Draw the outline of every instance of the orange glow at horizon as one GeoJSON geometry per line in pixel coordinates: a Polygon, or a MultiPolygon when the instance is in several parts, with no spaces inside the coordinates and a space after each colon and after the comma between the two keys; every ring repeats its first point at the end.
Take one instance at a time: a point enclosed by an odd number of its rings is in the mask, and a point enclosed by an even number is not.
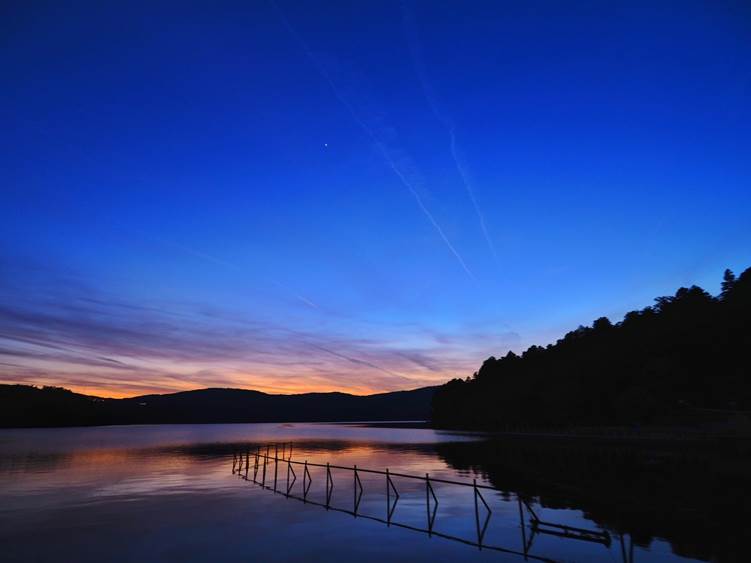
{"type": "Polygon", "coordinates": [[[366,385],[356,385],[351,380],[349,385],[336,386],[328,382],[302,381],[298,383],[291,382],[282,386],[278,384],[266,384],[261,381],[250,383],[229,381],[220,385],[190,385],[189,381],[182,385],[162,385],[145,381],[129,381],[95,384],[84,384],[66,383],[64,378],[41,377],[34,380],[23,380],[5,379],[1,383],[12,384],[33,385],[39,387],[47,386],[62,387],[76,393],[103,398],[121,399],[156,394],[167,394],[211,388],[226,388],[257,391],[269,394],[288,395],[311,393],[326,393],[337,392],[360,396],[408,390],[445,383],[452,378],[453,374],[436,374],[434,379],[426,380],[421,375],[415,376],[413,385],[406,385],[400,388],[382,388],[366,385]]]}

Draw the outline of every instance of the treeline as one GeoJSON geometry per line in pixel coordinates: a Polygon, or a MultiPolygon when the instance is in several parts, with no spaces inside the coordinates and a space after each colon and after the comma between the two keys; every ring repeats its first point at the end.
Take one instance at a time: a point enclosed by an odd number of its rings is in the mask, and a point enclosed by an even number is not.
{"type": "Polygon", "coordinates": [[[751,267],[737,277],[726,269],[719,296],[712,296],[700,287],[680,288],[674,296],[655,298],[655,305],[627,313],[621,322],[613,324],[605,317],[595,320],[591,327],[581,326],[553,344],[544,347],[532,346],[519,356],[511,352],[501,358],[489,357],[472,378],[452,380],[436,392],[432,405],[432,419],[435,426],[493,429],[642,425],[683,425],[695,423],[705,415],[711,420],[713,411],[750,411],[751,404],[751,271],[751,267]]]}

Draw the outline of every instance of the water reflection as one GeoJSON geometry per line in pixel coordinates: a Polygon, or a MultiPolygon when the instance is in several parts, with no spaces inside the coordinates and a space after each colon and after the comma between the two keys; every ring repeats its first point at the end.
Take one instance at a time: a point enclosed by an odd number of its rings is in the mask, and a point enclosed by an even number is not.
{"type": "Polygon", "coordinates": [[[481,472],[491,484],[506,492],[537,503],[547,511],[558,512],[574,509],[583,511],[584,517],[619,536],[628,535],[642,551],[664,539],[668,541],[673,553],[688,558],[718,561],[745,560],[744,539],[747,521],[751,513],[751,453],[748,443],[734,441],[726,444],[713,443],[661,444],[601,444],[499,439],[473,443],[449,443],[436,445],[437,452],[450,466],[481,472]]]}
{"type": "MultiPolygon", "coordinates": [[[[250,448],[232,453],[232,474],[283,497],[329,510],[421,533],[500,553],[523,556],[525,560],[544,561],[555,561],[549,558],[537,556],[532,553],[534,538],[539,534],[547,534],[567,539],[593,542],[609,547],[611,543],[610,534],[606,531],[588,529],[541,520],[526,500],[516,498],[519,509],[519,526],[522,538],[522,552],[508,547],[483,543],[493,512],[483,495],[498,491],[486,485],[478,485],[476,478],[471,483],[419,475],[409,475],[376,469],[355,466],[350,467],[296,460],[292,459],[293,444],[282,443],[258,447],[253,453],[250,448]],[[471,487],[474,501],[474,516],[477,536],[473,539],[459,537],[437,530],[435,524],[440,502],[433,485],[452,485],[452,492],[457,492],[457,487],[471,487]],[[418,527],[395,520],[395,512],[401,496],[393,481],[398,479],[424,483],[426,527],[418,527]],[[360,511],[364,489],[360,475],[370,476],[375,480],[379,475],[385,486],[385,518],[380,517],[360,511]],[[345,473],[345,481],[351,475],[352,509],[335,506],[331,502],[334,486],[333,472],[345,473]],[[313,480],[310,473],[311,468],[325,469],[325,502],[317,502],[309,498],[313,480]],[[299,494],[294,494],[297,478],[296,466],[300,472],[299,494]]],[[[624,551],[624,563],[628,561],[624,551]]]]}
{"type": "Polygon", "coordinates": [[[734,499],[731,515],[746,510],[748,500],[739,498],[748,484],[738,477],[746,466],[738,454],[733,471],[668,452],[645,454],[488,441],[478,436],[441,433],[423,429],[396,429],[317,425],[235,425],[0,431],[0,544],[4,546],[3,561],[59,561],[61,551],[69,561],[131,561],[142,560],[217,561],[252,552],[263,561],[326,560],[356,557],[361,560],[524,560],[524,556],[557,561],[668,561],[688,558],[734,561],[740,551],[741,525],[718,513],[717,507],[734,499]],[[241,475],[252,482],[238,481],[239,459],[232,474],[233,457],[274,441],[292,442],[294,460],[325,464],[309,466],[309,478],[298,471],[288,492],[286,466],[277,475],[278,494],[253,484],[254,456],[244,457],[241,475]],[[457,487],[443,481],[473,482],[499,490],[480,490],[489,512],[476,511],[473,487],[457,487]],[[341,469],[356,467],[390,471],[394,493],[387,506],[385,475],[341,469]],[[706,482],[709,475],[737,488],[718,497],[724,486],[706,482]],[[408,479],[399,475],[427,475],[431,481],[408,479]],[[309,480],[312,484],[305,495],[300,487],[309,480]],[[714,495],[701,495],[702,486],[714,495]]]}

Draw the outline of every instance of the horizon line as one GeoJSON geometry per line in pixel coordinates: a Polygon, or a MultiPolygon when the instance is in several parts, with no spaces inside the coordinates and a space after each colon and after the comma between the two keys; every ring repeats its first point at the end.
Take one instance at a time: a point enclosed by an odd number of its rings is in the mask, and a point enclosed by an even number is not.
{"type": "Polygon", "coordinates": [[[236,391],[247,391],[272,396],[297,396],[319,394],[339,394],[357,397],[366,397],[396,393],[415,391],[442,386],[450,380],[443,383],[432,385],[428,385],[412,388],[366,393],[357,393],[334,390],[330,391],[307,391],[295,393],[271,393],[250,388],[236,387],[204,387],[158,393],[149,393],[115,397],[90,394],[67,387],[56,385],[50,385],[29,383],[7,382],[0,382],[0,387],[5,386],[15,386],[32,388],[37,390],[52,389],[58,389],[72,393],[92,398],[114,400],[123,400],[132,399],[150,396],[161,396],[172,395],[202,391],[219,390],[236,391]]]}

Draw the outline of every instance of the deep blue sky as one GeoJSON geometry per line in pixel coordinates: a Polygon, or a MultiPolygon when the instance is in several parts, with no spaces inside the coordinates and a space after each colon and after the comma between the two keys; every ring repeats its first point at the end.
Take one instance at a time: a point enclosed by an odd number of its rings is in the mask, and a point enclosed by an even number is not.
{"type": "Polygon", "coordinates": [[[376,2],[140,2],[4,2],[0,14],[1,113],[0,154],[0,379],[60,385],[111,396],[209,386],[238,386],[278,392],[314,389],[362,392],[414,387],[472,373],[485,357],[553,341],[572,328],[605,314],[613,319],[681,286],[696,283],[716,293],[723,269],[751,266],[751,104],[751,8],[745,2],[376,2]]]}

